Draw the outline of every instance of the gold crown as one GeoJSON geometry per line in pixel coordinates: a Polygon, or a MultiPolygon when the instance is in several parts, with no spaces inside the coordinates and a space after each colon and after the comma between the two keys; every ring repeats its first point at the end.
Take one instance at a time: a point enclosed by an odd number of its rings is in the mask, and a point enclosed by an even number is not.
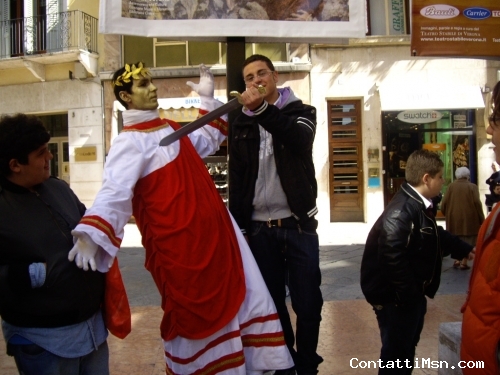
{"type": "Polygon", "coordinates": [[[117,77],[115,81],[112,81],[113,87],[118,86],[123,86],[123,83],[129,83],[133,79],[139,79],[143,77],[151,76],[149,69],[145,68],[142,62],[139,62],[137,67],[133,63],[131,67],[129,64],[125,64],[125,70],[121,76],[117,77]]]}

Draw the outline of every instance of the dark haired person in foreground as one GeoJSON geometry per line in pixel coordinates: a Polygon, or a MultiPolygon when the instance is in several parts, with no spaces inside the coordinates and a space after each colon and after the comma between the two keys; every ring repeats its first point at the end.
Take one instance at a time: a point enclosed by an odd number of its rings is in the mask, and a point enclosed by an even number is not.
{"type": "Polygon", "coordinates": [[[66,182],[50,176],[50,161],[53,157],[48,148],[50,136],[39,119],[33,116],[19,115],[5,116],[0,119],[0,311],[3,334],[7,344],[7,354],[13,356],[20,374],[29,375],[109,375],[108,362],[107,332],[101,311],[105,284],[104,274],[97,272],[89,274],[68,261],[68,254],[73,246],[71,231],[79,222],[85,211],[85,207],[77,198],[66,182]]]}
{"type": "Polygon", "coordinates": [[[387,206],[369,233],[361,263],[361,288],[368,302],[372,305],[376,315],[380,331],[382,344],[378,374],[412,374],[415,352],[424,323],[427,304],[426,296],[432,299],[439,288],[442,262],[442,257],[451,254],[453,259],[473,258],[473,247],[447,232],[442,227],[437,226],[432,209],[432,198],[438,195],[444,183],[443,174],[443,163],[437,154],[426,150],[419,150],[412,153],[407,160],[405,173],[406,181],[387,206]]]}

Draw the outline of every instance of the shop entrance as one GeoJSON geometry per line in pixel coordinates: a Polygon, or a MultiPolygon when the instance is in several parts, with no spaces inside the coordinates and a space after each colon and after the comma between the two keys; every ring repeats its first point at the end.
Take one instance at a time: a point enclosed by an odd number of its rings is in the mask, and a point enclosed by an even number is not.
{"type": "MultiPolygon", "coordinates": [[[[449,184],[455,180],[455,169],[464,166],[470,169],[472,182],[477,183],[477,154],[475,144],[475,110],[467,109],[465,110],[432,110],[390,111],[382,112],[382,129],[384,136],[383,158],[384,170],[384,202],[386,206],[399,189],[401,184],[405,181],[406,160],[413,151],[424,148],[438,153],[444,164],[444,174],[445,184],[442,190],[443,196],[449,184]]],[[[438,206],[438,217],[441,215],[438,206]]]]}
{"type": "Polygon", "coordinates": [[[50,163],[50,174],[64,180],[70,184],[69,144],[68,139],[68,117],[66,112],[62,114],[39,115],[37,116],[44,125],[51,136],[48,146],[49,150],[53,154],[53,158],[50,163]]]}
{"type": "Polygon", "coordinates": [[[53,154],[53,158],[50,162],[50,174],[54,176],[64,180],[68,183],[70,183],[69,149],[69,145],[67,137],[64,138],[60,137],[56,137],[50,139],[48,146],[49,150],[53,154]]]}

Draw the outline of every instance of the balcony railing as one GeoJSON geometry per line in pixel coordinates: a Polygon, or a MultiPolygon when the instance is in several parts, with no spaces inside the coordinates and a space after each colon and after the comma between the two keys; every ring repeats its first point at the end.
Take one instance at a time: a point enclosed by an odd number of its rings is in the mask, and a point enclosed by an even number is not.
{"type": "Polygon", "coordinates": [[[77,10],[2,21],[0,23],[0,59],[23,56],[77,50],[83,50],[97,53],[97,40],[98,36],[97,19],[81,11],[77,10]]]}

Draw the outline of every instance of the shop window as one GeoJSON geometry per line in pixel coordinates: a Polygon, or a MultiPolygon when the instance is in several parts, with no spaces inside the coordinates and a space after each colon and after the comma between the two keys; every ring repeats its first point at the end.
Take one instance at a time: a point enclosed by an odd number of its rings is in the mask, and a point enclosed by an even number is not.
{"type": "Polygon", "coordinates": [[[445,194],[449,184],[455,180],[455,169],[462,166],[469,168],[472,182],[477,183],[477,155],[474,130],[475,124],[475,109],[443,110],[433,110],[382,111],[382,129],[384,136],[384,145],[386,149],[384,156],[384,199],[386,204],[392,199],[405,179],[406,160],[413,151],[423,148],[437,153],[444,163],[443,174],[445,182],[441,193],[445,194]]]}

